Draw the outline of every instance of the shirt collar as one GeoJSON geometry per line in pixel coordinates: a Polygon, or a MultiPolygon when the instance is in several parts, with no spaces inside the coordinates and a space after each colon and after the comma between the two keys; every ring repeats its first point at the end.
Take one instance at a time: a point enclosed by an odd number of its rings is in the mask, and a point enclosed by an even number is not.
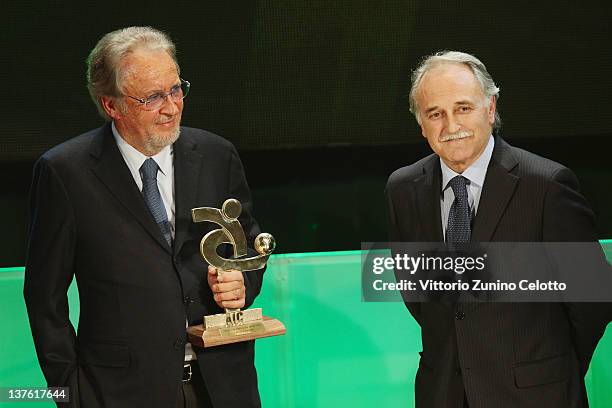
{"type": "MultiPolygon", "coordinates": [[[[111,128],[118,147],[123,157],[130,166],[136,169],[140,169],[145,160],[149,158],[149,157],[143,154],[125,141],[116,128],[115,123],[112,122],[111,128]]],[[[155,161],[164,175],[169,175],[172,165],[172,156],[173,152],[172,145],[163,148],[158,154],[151,156],[155,161]]]]}
{"type": "MultiPolygon", "coordinates": [[[[493,153],[494,143],[494,137],[491,135],[483,152],[474,163],[467,168],[461,175],[468,179],[470,183],[479,187],[483,186],[488,166],[493,153]]],[[[442,174],[442,192],[446,189],[450,180],[459,174],[448,167],[440,157],[440,162],[442,174]]]]}

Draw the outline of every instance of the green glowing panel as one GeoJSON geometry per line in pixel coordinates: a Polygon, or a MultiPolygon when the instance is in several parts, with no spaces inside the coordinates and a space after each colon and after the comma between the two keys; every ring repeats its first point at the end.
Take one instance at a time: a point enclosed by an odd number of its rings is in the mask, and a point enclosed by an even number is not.
{"type": "Polygon", "coordinates": [[[418,352],[421,348],[420,331],[409,315],[403,303],[366,303],[361,301],[360,276],[361,251],[326,253],[275,256],[269,264],[265,279],[265,287],[257,303],[266,315],[274,316],[285,323],[288,333],[284,336],[257,341],[256,358],[263,404],[267,407],[336,407],[411,406],[414,402],[412,385],[418,363],[418,352]]]}

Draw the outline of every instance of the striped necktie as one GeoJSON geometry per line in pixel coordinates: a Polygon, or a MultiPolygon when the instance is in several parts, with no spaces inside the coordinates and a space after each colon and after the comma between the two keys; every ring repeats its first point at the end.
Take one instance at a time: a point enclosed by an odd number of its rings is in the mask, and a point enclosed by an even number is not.
{"type": "Polygon", "coordinates": [[[153,216],[161,231],[169,245],[172,246],[172,238],[170,226],[167,215],[160,193],[157,183],[157,173],[159,169],[158,164],[151,158],[147,158],[140,168],[140,172],[143,184],[142,194],[143,194],[146,205],[153,216]]]}
{"type": "Polygon", "coordinates": [[[449,213],[446,235],[446,241],[451,249],[456,249],[470,242],[471,232],[471,216],[468,199],[468,195],[466,185],[470,182],[464,176],[456,176],[448,182],[453,191],[455,198],[451,206],[449,213]]]}

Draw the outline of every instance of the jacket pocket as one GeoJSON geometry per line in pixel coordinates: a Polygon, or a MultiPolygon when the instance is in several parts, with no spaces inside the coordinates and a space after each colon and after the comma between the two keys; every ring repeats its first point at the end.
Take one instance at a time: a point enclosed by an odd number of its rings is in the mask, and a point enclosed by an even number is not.
{"type": "Polygon", "coordinates": [[[79,345],[79,360],[82,363],[105,367],[115,367],[120,368],[128,367],[130,363],[130,354],[128,345],[99,343],[86,343],[79,345]]]}
{"type": "Polygon", "coordinates": [[[515,383],[518,388],[525,388],[557,382],[563,381],[568,379],[570,374],[569,369],[570,365],[569,354],[558,356],[542,360],[532,362],[520,363],[514,370],[515,383]]]}

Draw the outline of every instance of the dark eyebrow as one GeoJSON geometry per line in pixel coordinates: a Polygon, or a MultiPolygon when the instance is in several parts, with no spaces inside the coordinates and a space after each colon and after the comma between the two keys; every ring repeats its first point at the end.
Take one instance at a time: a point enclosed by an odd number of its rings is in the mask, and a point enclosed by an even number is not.
{"type": "MultiPolygon", "coordinates": [[[[464,105],[468,105],[473,106],[475,105],[474,102],[473,102],[469,100],[461,100],[454,103],[455,106],[464,105]]],[[[434,106],[425,110],[425,114],[429,114],[429,113],[438,109],[440,108],[438,106],[434,106]]]]}
{"type": "Polygon", "coordinates": [[[472,101],[466,100],[463,100],[455,102],[455,105],[469,105],[473,106],[475,105],[472,101]]]}

